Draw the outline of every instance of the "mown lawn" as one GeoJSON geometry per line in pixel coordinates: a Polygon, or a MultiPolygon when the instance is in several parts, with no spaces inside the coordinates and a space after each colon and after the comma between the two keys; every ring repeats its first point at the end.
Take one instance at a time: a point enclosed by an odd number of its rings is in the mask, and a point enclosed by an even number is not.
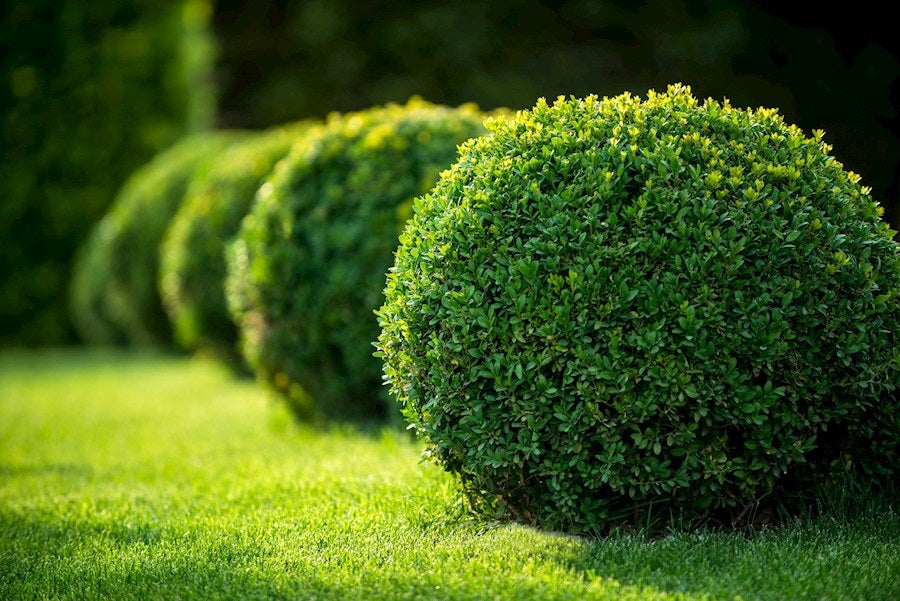
{"type": "Polygon", "coordinates": [[[900,514],[882,501],[873,510],[829,516],[756,532],[679,534],[656,539],[624,534],[593,541],[540,532],[525,527],[478,523],[466,515],[450,478],[433,466],[419,462],[420,447],[398,433],[367,434],[350,428],[321,430],[294,425],[287,413],[250,382],[237,380],[213,363],[184,358],[82,351],[0,353],[0,599],[611,599],[799,599],[900,600],[900,514]]]}

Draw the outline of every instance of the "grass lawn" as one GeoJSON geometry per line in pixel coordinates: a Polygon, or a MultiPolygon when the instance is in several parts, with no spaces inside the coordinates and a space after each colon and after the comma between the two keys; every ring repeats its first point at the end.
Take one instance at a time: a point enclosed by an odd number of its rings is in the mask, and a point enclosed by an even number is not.
{"type": "Polygon", "coordinates": [[[433,465],[419,463],[420,447],[398,433],[364,434],[348,428],[325,431],[294,425],[287,413],[250,382],[237,380],[217,365],[203,360],[80,350],[0,353],[0,599],[287,599],[608,599],[612,600],[779,599],[900,600],[900,513],[883,502],[875,509],[750,532],[680,534],[657,539],[622,534],[598,541],[568,537],[512,525],[487,525],[470,519],[457,497],[452,480],[433,465]]]}

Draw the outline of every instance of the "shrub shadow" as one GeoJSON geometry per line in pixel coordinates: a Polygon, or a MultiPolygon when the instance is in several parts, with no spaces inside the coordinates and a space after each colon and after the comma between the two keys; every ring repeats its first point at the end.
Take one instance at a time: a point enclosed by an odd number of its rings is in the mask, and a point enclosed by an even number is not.
{"type": "Polygon", "coordinates": [[[449,547],[446,566],[433,559],[415,564],[386,552],[375,570],[371,561],[352,557],[337,570],[330,554],[346,552],[328,545],[291,554],[268,543],[265,533],[220,533],[210,538],[210,525],[200,526],[197,533],[175,532],[145,524],[124,524],[113,521],[51,520],[3,510],[0,514],[0,593],[1,597],[170,599],[175,598],[232,599],[553,599],[557,598],[712,599],[802,599],[851,598],[859,600],[899,598],[896,579],[898,515],[861,517],[848,522],[811,523],[786,533],[765,532],[749,537],[740,533],[712,532],[674,535],[654,540],[636,535],[620,535],[594,540],[551,534],[512,524],[490,528],[475,536],[465,527],[465,549],[449,547]],[[876,575],[866,561],[893,556],[892,569],[876,575]],[[485,553],[496,569],[486,573],[485,553]],[[191,544],[194,536],[202,536],[203,544],[191,544]]]}

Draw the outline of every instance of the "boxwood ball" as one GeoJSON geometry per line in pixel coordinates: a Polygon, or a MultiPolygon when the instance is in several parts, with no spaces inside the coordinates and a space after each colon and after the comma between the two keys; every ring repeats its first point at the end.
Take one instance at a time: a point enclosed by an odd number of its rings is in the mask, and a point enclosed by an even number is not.
{"type": "Polygon", "coordinates": [[[82,338],[89,342],[106,343],[124,340],[137,345],[169,345],[172,339],[172,331],[157,290],[159,246],[171,220],[177,211],[189,185],[203,165],[246,134],[235,131],[218,131],[192,135],[185,138],[159,154],[131,175],[116,196],[107,214],[95,227],[85,244],[74,270],[71,294],[72,318],[82,338]]]}
{"type": "Polygon", "coordinates": [[[228,312],[224,287],[226,272],[225,247],[236,235],[257,191],[276,163],[286,155],[313,122],[301,122],[275,128],[248,136],[219,154],[194,176],[176,213],[169,224],[160,247],[159,270],[159,293],[172,325],[175,341],[184,348],[208,350],[223,358],[236,361],[237,329],[228,312]]]}
{"type": "Polygon", "coordinates": [[[815,481],[852,471],[877,477],[893,474],[898,461],[898,356],[900,254],[878,206],[856,175],[842,169],[817,131],[809,138],[770,109],[741,110],[713,100],[697,101],[686,86],[674,85],[664,93],[562,99],[489,125],[489,134],[464,145],[458,161],[416,205],[388,276],[378,345],[387,380],[434,457],[459,479],[477,509],[552,528],[594,532],[637,515],[699,519],[722,512],[735,516],[764,496],[810,491],[815,481]]]}
{"type": "Polygon", "coordinates": [[[455,161],[458,144],[483,132],[484,115],[473,106],[448,109],[415,98],[405,105],[392,105],[344,115],[332,114],[323,125],[312,128],[263,184],[230,252],[226,296],[240,330],[244,355],[261,379],[283,395],[300,418],[383,418],[388,412],[379,361],[373,357],[373,343],[379,332],[373,311],[381,305],[384,274],[390,265],[404,223],[411,214],[411,199],[428,191],[441,173],[455,161]]]}

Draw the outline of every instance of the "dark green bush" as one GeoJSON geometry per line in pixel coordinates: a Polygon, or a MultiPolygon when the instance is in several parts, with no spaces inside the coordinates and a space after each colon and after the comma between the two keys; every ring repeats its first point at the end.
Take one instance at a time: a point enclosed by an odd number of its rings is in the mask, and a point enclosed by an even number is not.
{"type": "Polygon", "coordinates": [[[107,307],[107,288],[110,278],[110,263],[109,250],[111,243],[110,239],[114,231],[113,220],[108,217],[94,227],[88,238],[79,250],[73,265],[69,294],[69,306],[70,318],[81,340],[94,345],[122,345],[128,342],[122,329],[116,325],[107,307]]]}
{"type": "Polygon", "coordinates": [[[72,318],[83,339],[93,342],[112,342],[123,339],[135,344],[168,344],[172,341],[171,329],[157,292],[159,246],[167,227],[177,210],[194,175],[210,160],[240,138],[242,134],[231,132],[215,132],[189,137],[160,154],[130,177],[117,196],[109,212],[96,227],[81,254],[81,259],[73,275],[72,304],[72,318]]]}
{"type": "Polygon", "coordinates": [[[285,156],[299,136],[310,126],[307,122],[266,131],[233,146],[216,157],[192,182],[182,203],[171,223],[160,248],[160,294],[173,327],[176,342],[187,349],[207,348],[222,356],[233,358],[237,341],[237,330],[228,312],[224,291],[226,243],[235,236],[256,192],[277,161],[285,156]]]}
{"type": "Polygon", "coordinates": [[[637,515],[688,519],[735,516],[765,495],[809,492],[815,482],[850,471],[870,475],[893,474],[897,464],[900,306],[898,302],[899,250],[866,188],[831,157],[819,131],[809,140],[772,110],[742,111],[710,100],[698,104],[687,87],[673,86],[664,94],[561,100],[489,125],[490,134],[464,145],[459,161],[415,207],[415,215],[402,236],[378,318],[383,328],[378,345],[392,389],[442,467],[457,475],[477,508],[552,528],[594,532],[637,515]]]}
{"type": "Polygon", "coordinates": [[[57,0],[12,0],[4,2],[0,24],[0,142],[3,152],[0,173],[0,342],[60,343],[73,337],[66,309],[66,290],[75,252],[102,215],[129,174],[186,133],[208,128],[215,114],[215,102],[211,79],[215,45],[207,25],[212,11],[208,0],[93,0],[89,2],[61,2],[57,0]]]}
{"type": "Polygon", "coordinates": [[[228,300],[242,334],[243,353],[260,377],[286,396],[298,416],[373,417],[385,415],[387,395],[382,391],[379,362],[372,357],[371,343],[379,330],[372,311],[381,304],[384,272],[390,264],[398,236],[411,211],[412,198],[427,191],[456,157],[457,144],[483,132],[483,115],[471,105],[452,109],[413,99],[406,106],[392,105],[357,113],[330,116],[327,123],[313,129],[278,166],[262,188],[229,254],[228,300]]]}

